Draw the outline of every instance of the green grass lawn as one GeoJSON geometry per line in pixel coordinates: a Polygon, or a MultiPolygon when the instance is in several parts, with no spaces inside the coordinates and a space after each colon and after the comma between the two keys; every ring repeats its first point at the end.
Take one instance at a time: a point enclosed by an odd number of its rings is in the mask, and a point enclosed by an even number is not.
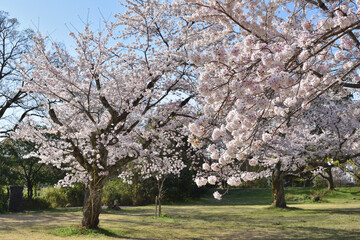
{"type": "Polygon", "coordinates": [[[153,206],[123,208],[121,211],[104,211],[100,217],[100,230],[96,231],[80,230],[76,227],[81,221],[81,211],[76,209],[62,210],[57,209],[48,211],[0,215],[0,239],[24,239],[28,240],[37,239],[186,239],[332,239],[360,239],[360,186],[351,188],[339,188],[335,191],[327,194],[319,203],[307,198],[311,195],[310,189],[305,188],[295,189],[286,189],[289,209],[275,209],[270,207],[271,199],[271,191],[267,189],[239,189],[231,191],[220,201],[213,199],[210,192],[198,201],[193,203],[174,205],[165,205],[163,209],[165,216],[158,218],[153,217],[153,206]]]}

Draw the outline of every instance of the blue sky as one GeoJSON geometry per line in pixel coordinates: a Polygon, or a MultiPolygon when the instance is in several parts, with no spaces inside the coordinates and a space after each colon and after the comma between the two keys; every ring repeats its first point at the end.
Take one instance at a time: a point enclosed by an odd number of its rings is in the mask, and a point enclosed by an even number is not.
{"type": "Polygon", "coordinates": [[[69,28],[74,31],[72,25],[80,31],[82,30],[84,25],[80,19],[86,22],[89,15],[89,21],[93,23],[93,27],[98,28],[103,20],[102,15],[103,15],[105,19],[113,19],[113,15],[122,11],[122,7],[118,2],[118,0],[0,0],[0,10],[8,12],[10,16],[18,19],[20,23],[21,28],[30,28],[35,30],[39,29],[43,35],[49,35],[53,41],[65,43],[66,47],[71,47],[72,40],[69,36],[69,28]]]}

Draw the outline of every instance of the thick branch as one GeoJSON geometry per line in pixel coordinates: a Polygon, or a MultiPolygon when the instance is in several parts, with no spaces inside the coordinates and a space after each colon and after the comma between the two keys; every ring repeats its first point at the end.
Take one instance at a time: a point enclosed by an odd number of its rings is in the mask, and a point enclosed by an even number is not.
{"type": "Polygon", "coordinates": [[[61,126],[63,126],[63,125],[58,118],[55,112],[52,108],[50,108],[49,113],[51,120],[55,123],[61,126]]]}
{"type": "Polygon", "coordinates": [[[1,107],[0,112],[0,118],[3,117],[3,116],[7,109],[9,109],[12,105],[14,103],[19,100],[24,93],[25,92],[19,91],[18,91],[16,95],[10,99],[6,101],[5,105],[1,107]]]}

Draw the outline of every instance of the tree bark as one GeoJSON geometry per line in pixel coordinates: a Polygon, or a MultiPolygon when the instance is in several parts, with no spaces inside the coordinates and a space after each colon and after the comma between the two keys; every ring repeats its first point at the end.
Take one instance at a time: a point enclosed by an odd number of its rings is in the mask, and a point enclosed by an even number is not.
{"type": "Polygon", "coordinates": [[[28,181],[27,184],[27,196],[29,200],[30,198],[30,201],[33,197],[33,185],[31,181],[28,181]]]}
{"type": "Polygon", "coordinates": [[[159,206],[158,210],[159,208],[158,216],[160,217],[162,215],[161,202],[161,196],[159,196],[158,201],[158,208],[159,206]]]}
{"type": "Polygon", "coordinates": [[[163,194],[162,193],[164,184],[166,177],[161,178],[163,179],[158,180],[157,185],[158,183],[158,196],[156,197],[157,201],[156,210],[158,205],[158,211],[157,216],[159,216],[159,218],[162,214],[162,205],[161,207],[162,202],[162,198],[163,194]]]}
{"type": "Polygon", "coordinates": [[[83,209],[83,214],[82,225],[83,227],[91,229],[98,228],[99,222],[99,216],[101,212],[102,208],[102,203],[101,203],[104,184],[99,184],[90,183],[89,188],[89,195],[83,209]]]}
{"type": "Polygon", "coordinates": [[[158,204],[157,206],[158,202],[157,200],[158,198],[156,195],[155,200],[155,217],[159,216],[158,215],[158,204]]]}
{"type": "Polygon", "coordinates": [[[87,185],[85,183],[84,185],[84,197],[83,202],[83,206],[84,208],[89,197],[89,189],[87,185]]]}
{"type": "Polygon", "coordinates": [[[276,164],[276,165],[272,175],[272,186],[273,206],[279,208],[286,208],[285,194],[284,191],[284,174],[285,173],[281,172],[281,164],[280,162],[276,164]]]}
{"type": "Polygon", "coordinates": [[[328,176],[326,179],[328,184],[328,190],[333,190],[335,189],[334,180],[333,182],[332,168],[328,168],[327,170],[326,168],[326,172],[328,176]]]}

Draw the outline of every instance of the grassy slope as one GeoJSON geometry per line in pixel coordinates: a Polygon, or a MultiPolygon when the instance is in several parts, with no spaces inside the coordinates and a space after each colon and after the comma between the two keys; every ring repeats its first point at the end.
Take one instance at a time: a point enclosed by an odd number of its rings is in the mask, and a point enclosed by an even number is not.
{"type": "MultiPolygon", "coordinates": [[[[360,187],[342,187],[337,189],[334,191],[328,191],[324,189],[304,188],[286,188],[285,191],[286,196],[286,200],[288,204],[294,204],[313,203],[318,204],[313,201],[313,194],[320,194],[326,192],[325,196],[321,199],[320,203],[352,203],[357,200],[360,200],[360,187]]],[[[272,196],[271,189],[233,189],[224,195],[223,199],[219,201],[215,199],[211,196],[211,192],[214,192],[215,190],[209,191],[209,193],[203,197],[198,201],[195,201],[194,204],[219,205],[270,205],[272,202],[272,196]]]]}
{"type": "Polygon", "coordinates": [[[336,191],[326,195],[323,201],[315,203],[305,198],[310,194],[310,189],[286,189],[287,195],[293,201],[289,203],[290,208],[284,210],[272,208],[267,204],[271,203],[271,191],[264,189],[243,189],[235,190],[224,196],[223,201],[218,201],[212,198],[210,193],[196,203],[185,205],[170,205],[164,206],[165,217],[154,219],[152,206],[125,208],[121,212],[105,211],[101,216],[101,226],[103,230],[99,232],[85,232],[77,231],[74,226],[80,222],[81,214],[80,210],[63,210],[0,215],[0,239],[92,239],[96,238],[101,239],[335,239],[360,239],[360,187],[354,188],[340,188],[336,191]]]}

